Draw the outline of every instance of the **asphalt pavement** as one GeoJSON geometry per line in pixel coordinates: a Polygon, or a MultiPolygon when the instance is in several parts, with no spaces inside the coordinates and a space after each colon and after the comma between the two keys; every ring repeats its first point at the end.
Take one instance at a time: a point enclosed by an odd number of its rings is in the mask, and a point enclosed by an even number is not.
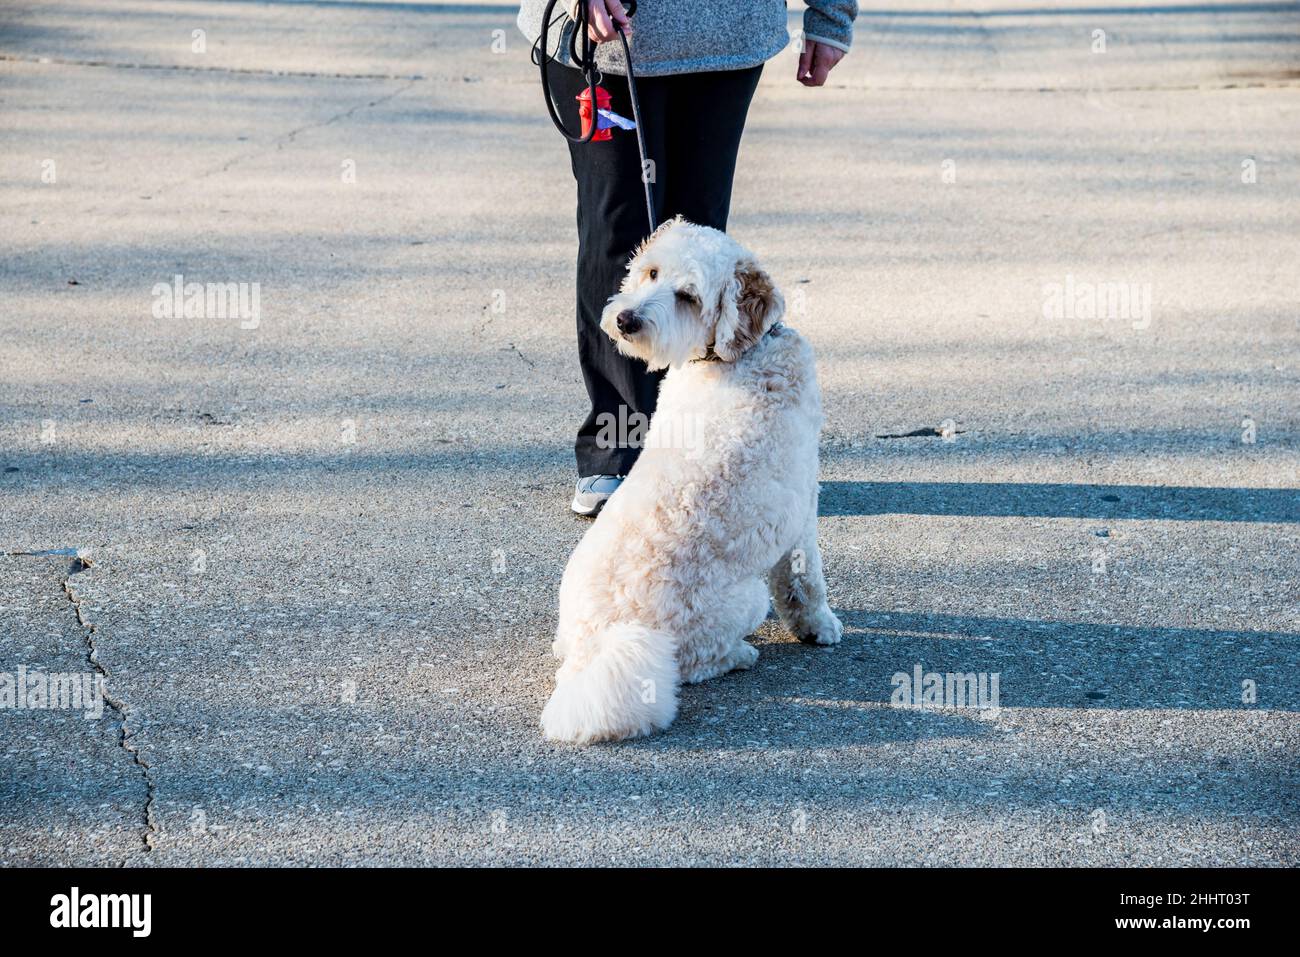
{"type": "Polygon", "coordinates": [[[766,622],[756,669],[686,689],[674,727],[652,739],[581,749],[545,743],[536,722],[551,687],[556,594],[565,559],[588,525],[569,513],[573,433],[585,410],[573,332],[574,193],[565,146],[548,121],[512,5],[500,3],[17,0],[0,11],[0,290],[0,705],[6,675],[77,674],[104,682],[103,709],[0,707],[0,864],[496,864],[1297,865],[1300,861],[1300,414],[1300,3],[896,2],[860,15],[854,49],[820,91],[797,85],[791,49],[769,63],[748,119],[730,228],[767,263],[817,352],[825,399],[821,536],[832,603],[847,627],[841,646],[809,649],[766,622]],[[894,707],[894,675],[996,675],[997,708],[894,707]],[[235,289],[231,309],[186,309],[175,278],[235,289]]]}

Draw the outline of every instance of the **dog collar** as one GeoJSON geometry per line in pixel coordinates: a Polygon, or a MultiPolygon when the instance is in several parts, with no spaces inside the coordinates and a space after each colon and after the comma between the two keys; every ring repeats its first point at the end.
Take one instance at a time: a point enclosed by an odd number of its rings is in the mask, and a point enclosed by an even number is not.
{"type": "MultiPolygon", "coordinates": [[[[725,361],[716,353],[713,342],[707,346],[704,356],[694,358],[688,361],[691,363],[704,362],[721,362],[725,361]]],[[[769,328],[764,337],[773,337],[779,334],[783,326],[783,322],[777,321],[769,328]]]]}

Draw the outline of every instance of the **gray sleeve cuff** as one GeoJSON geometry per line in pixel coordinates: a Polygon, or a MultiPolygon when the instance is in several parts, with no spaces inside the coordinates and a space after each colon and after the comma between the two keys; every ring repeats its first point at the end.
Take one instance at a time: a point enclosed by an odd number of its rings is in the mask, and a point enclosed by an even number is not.
{"type": "Polygon", "coordinates": [[[804,37],[805,41],[815,41],[822,44],[836,48],[846,53],[850,50],[849,46],[831,39],[824,37],[815,35],[805,32],[804,37]]]}
{"type": "Polygon", "coordinates": [[[808,0],[808,7],[805,11],[803,25],[805,38],[831,46],[847,52],[852,44],[853,24],[858,12],[858,3],[854,0],[808,0]]]}

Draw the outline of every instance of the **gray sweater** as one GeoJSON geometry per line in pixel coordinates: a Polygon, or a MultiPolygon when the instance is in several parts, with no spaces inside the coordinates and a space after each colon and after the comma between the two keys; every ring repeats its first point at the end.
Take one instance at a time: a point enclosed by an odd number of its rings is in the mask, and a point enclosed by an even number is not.
{"type": "MultiPolygon", "coordinates": [[[[759,65],[780,52],[789,42],[785,0],[639,0],[629,43],[637,76],[658,76],[683,73],[742,69],[759,65]]],[[[847,51],[851,45],[853,24],[858,12],[858,0],[808,0],[803,23],[805,37],[847,51]]],[[[531,43],[536,43],[547,0],[523,0],[516,23],[531,43]]],[[[597,47],[597,63],[602,72],[625,75],[622,46],[617,40],[597,47]]],[[[572,23],[565,17],[548,30],[548,45],[561,63],[568,63],[568,33],[559,29],[572,23]]],[[[567,10],[573,0],[558,0],[552,18],[567,10]]]]}

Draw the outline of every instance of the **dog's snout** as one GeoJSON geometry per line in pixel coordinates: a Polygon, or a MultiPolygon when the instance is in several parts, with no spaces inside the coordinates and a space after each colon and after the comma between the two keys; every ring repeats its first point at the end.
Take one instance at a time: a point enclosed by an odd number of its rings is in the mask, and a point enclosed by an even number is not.
{"type": "Polygon", "coordinates": [[[634,333],[640,329],[643,321],[631,310],[623,310],[616,316],[616,323],[617,327],[620,332],[629,334],[634,333]]]}

